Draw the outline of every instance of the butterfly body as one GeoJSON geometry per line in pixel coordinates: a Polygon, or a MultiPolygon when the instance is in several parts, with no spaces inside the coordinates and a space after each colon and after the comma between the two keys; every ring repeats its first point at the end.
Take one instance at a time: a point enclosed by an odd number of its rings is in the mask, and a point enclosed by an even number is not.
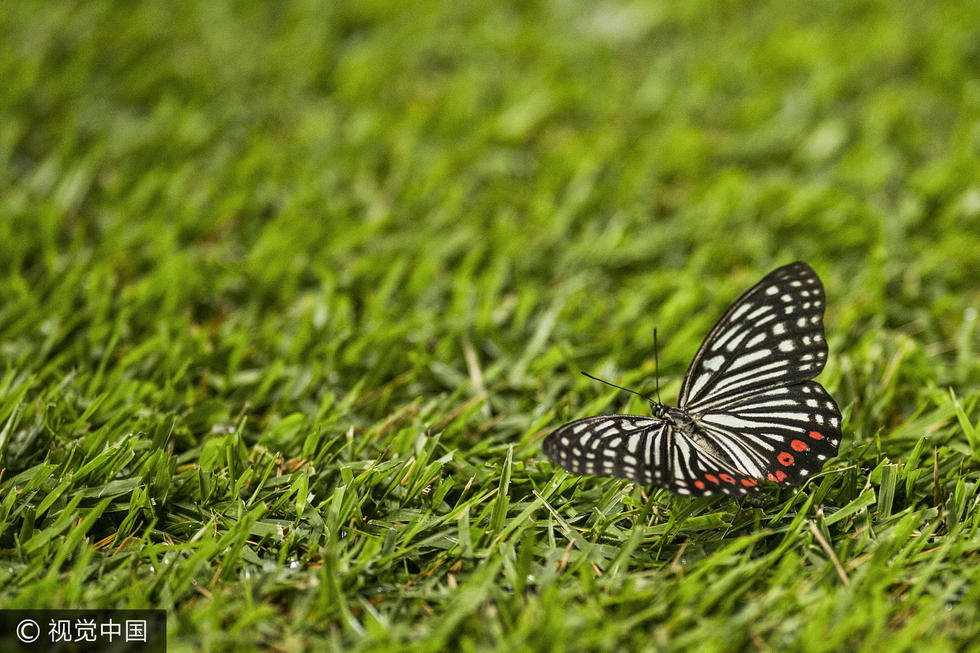
{"type": "Polygon", "coordinates": [[[822,326],[824,292],[816,273],[804,262],[796,262],[773,271],[738,299],[709,333],[686,373],[677,407],[650,401],[652,417],[625,415],[603,415],[576,420],[560,427],[544,439],[543,450],[552,461],[573,473],[616,476],[663,487],[682,495],[743,494],[759,489],[761,480],[794,487],[801,484],[836,454],[839,445],[841,415],[835,402],[820,384],[810,380],[822,370],[828,354],[822,326]]]}

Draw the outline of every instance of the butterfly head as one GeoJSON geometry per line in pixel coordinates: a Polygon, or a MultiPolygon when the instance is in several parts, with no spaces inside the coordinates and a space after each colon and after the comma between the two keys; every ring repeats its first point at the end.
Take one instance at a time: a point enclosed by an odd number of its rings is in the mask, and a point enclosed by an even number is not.
{"type": "Polygon", "coordinates": [[[648,400],[652,414],[659,419],[666,419],[670,408],[665,404],[649,399],[648,400]]]}

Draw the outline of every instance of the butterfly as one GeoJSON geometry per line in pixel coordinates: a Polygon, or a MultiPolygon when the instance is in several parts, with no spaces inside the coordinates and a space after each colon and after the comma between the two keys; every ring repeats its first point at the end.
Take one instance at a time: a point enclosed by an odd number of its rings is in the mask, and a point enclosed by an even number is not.
{"type": "Polygon", "coordinates": [[[742,495],[759,490],[761,480],[785,486],[800,486],[837,453],[841,436],[841,413],[835,401],[820,384],[812,380],[824,367],[828,351],[822,322],[825,298],[823,286],[814,270],[804,262],[795,262],[772,271],[735,301],[708,334],[685,374],[676,408],[648,398],[654,416],[602,415],[575,420],[559,427],[545,438],[542,451],[556,464],[573,473],[621,477],[665,488],[683,496],[742,495]]]}

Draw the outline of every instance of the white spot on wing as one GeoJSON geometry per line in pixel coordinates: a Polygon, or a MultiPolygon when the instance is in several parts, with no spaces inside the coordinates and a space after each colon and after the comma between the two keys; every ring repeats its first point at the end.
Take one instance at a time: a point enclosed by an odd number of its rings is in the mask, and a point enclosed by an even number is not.
{"type": "Polygon", "coordinates": [[[728,344],[726,348],[730,351],[735,351],[735,350],[748,333],[749,332],[745,330],[741,330],[728,344]]]}
{"type": "Polygon", "coordinates": [[[742,315],[751,308],[752,308],[753,304],[746,302],[737,308],[731,315],[729,319],[734,320],[742,315]]]}
{"type": "Polygon", "coordinates": [[[767,305],[763,305],[755,311],[747,316],[748,319],[754,319],[770,311],[772,309],[767,305]]]}
{"type": "Polygon", "coordinates": [[[705,360],[703,363],[703,367],[708,370],[713,372],[719,370],[724,361],[724,357],[719,355],[705,360]]]}
{"type": "Polygon", "coordinates": [[[691,388],[690,392],[690,396],[696,396],[701,389],[706,384],[710,377],[710,374],[705,373],[700,375],[695,381],[691,388]]]}
{"type": "Polygon", "coordinates": [[[772,350],[766,349],[761,349],[748,354],[747,354],[736,359],[733,365],[734,368],[739,368],[753,362],[764,358],[770,354],[772,350]]]}

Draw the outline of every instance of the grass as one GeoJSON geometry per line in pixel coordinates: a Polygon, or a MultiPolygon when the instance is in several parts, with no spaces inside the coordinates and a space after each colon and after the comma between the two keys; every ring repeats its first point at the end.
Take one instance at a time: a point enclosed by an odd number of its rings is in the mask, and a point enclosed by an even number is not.
{"type": "Polygon", "coordinates": [[[961,650],[980,642],[980,336],[976,322],[980,296],[980,41],[973,3],[576,3],[290,3],[99,3],[5,3],[0,17],[0,478],[0,604],[4,607],[163,607],[169,611],[170,651],[435,650],[961,650]],[[653,374],[652,328],[659,327],[663,398],[673,402],[688,362],[710,326],[739,293],[775,266],[800,258],[814,266],[827,287],[830,360],[820,378],[846,414],[841,454],[800,491],[769,489],[747,500],[687,499],[615,479],[569,476],[543,460],[540,439],[565,419],[608,411],[646,411],[641,401],[582,378],[580,369],[650,391],[653,374]]]}

